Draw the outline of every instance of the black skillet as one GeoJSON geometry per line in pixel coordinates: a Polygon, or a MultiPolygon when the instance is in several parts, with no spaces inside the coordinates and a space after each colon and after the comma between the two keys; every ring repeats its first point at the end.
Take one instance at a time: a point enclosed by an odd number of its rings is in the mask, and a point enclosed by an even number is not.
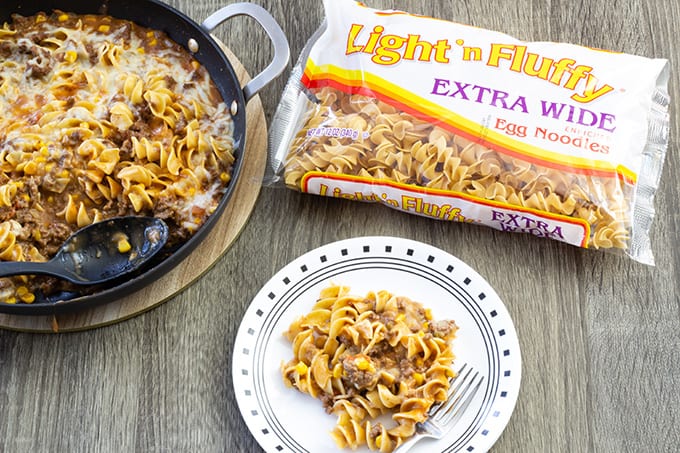
{"type": "Polygon", "coordinates": [[[289,46],[283,31],[269,13],[259,6],[251,3],[234,3],[215,12],[200,25],[179,11],[157,0],[1,0],[0,5],[0,24],[10,20],[13,13],[29,16],[41,11],[50,13],[55,9],[83,14],[106,14],[122,19],[127,19],[149,28],[164,31],[172,39],[192,52],[197,60],[206,67],[227,105],[231,107],[234,124],[234,136],[236,160],[233,171],[232,180],[216,210],[205,223],[187,242],[175,249],[166,251],[131,278],[127,277],[93,289],[84,287],[72,292],[64,292],[46,297],[40,295],[33,304],[9,304],[0,302],[0,312],[12,314],[41,315],[69,312],[113,301],[140,289],[167,273],[191,252],[203,240],[219,219],[229,201],[240,173],[246,137],[246,102],[282,72],[289,62],[289,46]],[[251,16],[265,29],[274,46],[274,58],[270,65],[242,88],[230,62],[210,33],[221,23],[237,15],[251,16]]]}

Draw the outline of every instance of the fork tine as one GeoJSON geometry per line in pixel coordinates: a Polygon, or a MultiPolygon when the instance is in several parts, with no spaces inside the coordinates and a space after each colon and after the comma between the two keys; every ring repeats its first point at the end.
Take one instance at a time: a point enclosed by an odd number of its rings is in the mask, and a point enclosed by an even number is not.
{"type": "Polygon", "coordinates": [[[456,375],[449,380],[449,386],[446,399],[432,406],[429,416],[433,416],[438,413],[441,414],[445,413],[455,401],[454,395],[458,392],[460,387],[464,384],[471,370],[469,370],[464,374],[467,367],[467,363],[464,363],[456,373],[456,375]]]}
{"type": "Polygon", "coordinates": [[[463,380],[457,385],[455,397],[451,398],[441,412],[438,422],[444,425],[451,425],[452,420],[458,415],[463,413],[470,403],[484,381],[484,377],[480,375],[478,371],[474,373],[470,379],[468,379],[473,371],[471,368],[465,375],[463,380]]]}
{"type": "Polygon", "coordinates": [[[436,403],[431,406],[428,412],[428,416],[432,416],[440,410],[443,406],[448,404],[451,400],[453,395],[457,390],[458,386],[454,384],[458,381],[459,383],[460,378],[464,371],[467,367],[467,363],[464,363],[458,371],[457,371],[455,376],[449,379],[449,387],[447,391],[447,395],[445,400],[436,403]]]}
{"type": "Polygon", "coordinates": [[[454,377],[450,379],[447,399],[439,403],[433,404],[428,412],[428,419],[417,424],[416,434],[397,447],[394,452],[405,453],[422,438],[429,437],[440,439],[449,432],[458,420],[459,416],[466,410],[475,395],[484,381],[484,377],[470,366],[469,370],[467,364],[463,364],[454,377]]]}

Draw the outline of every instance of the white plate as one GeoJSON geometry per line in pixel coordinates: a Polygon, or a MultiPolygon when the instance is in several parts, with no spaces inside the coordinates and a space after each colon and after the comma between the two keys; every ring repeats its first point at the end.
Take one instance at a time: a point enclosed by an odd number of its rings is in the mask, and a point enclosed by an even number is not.
{"type": "MultiPolygon", "coordinates": [[[[280,370],[281,363],[292,359],[292,347],[283,334],[295,318],[309,312],[322,289],[332,283],[350,286],[352,294],[360,295],[384,289],[396,295],[408,297],[432,309],[433,319],[454,319],[459,327],[453,348],[456,357],[454,368],[465,362],[485,374],[484,384],[460,420],[442,440],[423,439],[410,451],[417,452],[486,452],[495,443],[511,417],[519,391],[521,376],[521,356],[514,325],[503,303],[485,280],[459,259],[435,247],[415,241],[389,237],[360,237],[328,244],[305,254],[281,269],[258,293],[245,314],[236,337],[233,355],[233,382],[240,412],[253,435],[267,453],[292,452],[335,452],[339,450],[329,434],[335,423],[335,416],[325,412],[320,401],[284,385],[280,370]]],[[[355,451],[370,451],[366,448],[355,451]]]]}

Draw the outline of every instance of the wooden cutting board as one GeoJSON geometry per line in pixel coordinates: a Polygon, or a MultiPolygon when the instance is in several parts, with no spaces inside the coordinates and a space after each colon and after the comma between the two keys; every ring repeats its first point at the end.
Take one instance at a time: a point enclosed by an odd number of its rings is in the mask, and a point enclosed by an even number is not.
{"type": "MultiPolygon", "coordinates": [[[[226,208],[210,233],[193,252],[170,272],[141,290],[119,300],[71,314],[43,316],[32,316],[0,314],[0,328],[28,332],[68,332],[84,330],[108,325],[125,320],[143,313],[161,304],[169,299],[201,277],[231,246],[248,220],[259,194],[267,160],[267,125],[260,98],[256,95],[247,103],[246,122],[247,126],[246,147],[240,176],[236,183],[236,187],[226,208]]],[[[228,48],[222,46],[243,86],[251,78],[240,62],[228,48]]]]}

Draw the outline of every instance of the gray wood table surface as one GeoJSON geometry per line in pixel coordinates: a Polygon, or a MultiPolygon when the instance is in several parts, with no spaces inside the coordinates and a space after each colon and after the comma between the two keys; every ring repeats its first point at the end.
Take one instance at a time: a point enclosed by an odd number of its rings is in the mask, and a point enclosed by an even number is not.
{"type": "MultiPolygon", "coordinates": [[[[638,264],[627,258],[527,236],[497,232],[488,228],[434,221],[393,211],[381,206],[302,195],[289,190],[263,188],[250,220],[230,250],[199,281],[153,311],[111,326],[78,333],[34,334],[0,331],[0,452],[142,451],[149,452],[261,452],[238,412],[231,377],[232,348],[240,320],[253,297],[277,270],[308,250],[340,239],[368,235],[389,235],[419,240],[448,251],[473,267],[494,287],[514,319],[523,355],[523,380],[515,411],[493,452],[671,452],[680,450],[680,255],[678,251],[680,198],[677,113],[673,104],[671,142],[656,202],[657,216],[652,231],[656,267],[638,264]]],[[[409,1],[365,0],[370,7],[392,7],[504,32],[524,40],[560,41],[671,60],[672,72],[670,91],[674,103],[680,100],[678,77],[680,6],[676,0],[445,0],[409,1]]],[[[293,63],[324,15],[319,0],[255,0],[274,15],[289,38],[293,63]]],[[[253,74],[268,64],[272,51],[262,30],[248,18],[236,18],[216,32],[253,74]]],[[[223,0],[171,0],[171,4],[199,22],[227,2],[223,0]]],[[[292,63],[286,73],[260,93],[268,122],[272,118],[292,63]]]]}

